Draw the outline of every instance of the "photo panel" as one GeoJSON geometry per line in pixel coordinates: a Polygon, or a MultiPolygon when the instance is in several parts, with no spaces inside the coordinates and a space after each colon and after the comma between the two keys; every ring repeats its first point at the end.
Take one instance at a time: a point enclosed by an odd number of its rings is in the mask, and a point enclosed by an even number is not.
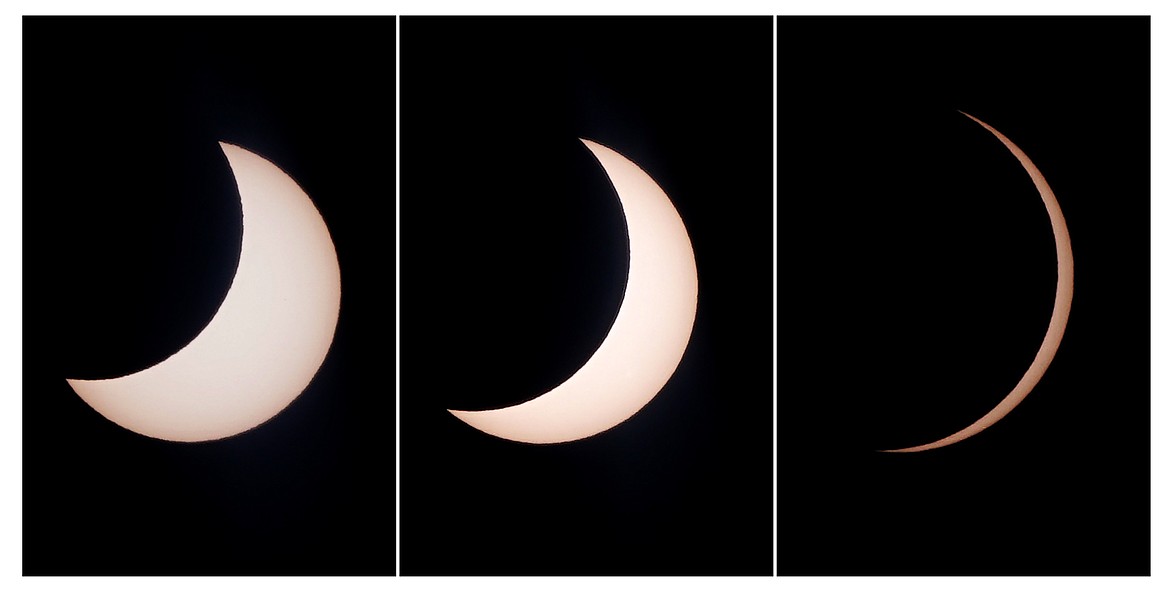
{"type": "Polygon", "coordinates": [[[777,26],[778,349],[777,562],[779,575],[1149,575],[1150,567],[1150,27],[1149,17],[831,17],[781,17],[777,26]]]}
{"type": "Polygon", "coordinates": [[[772,574],[772,18],[401,18],[401,229],[401,572],[410,575],[768,575],[772,574]]]}
{"type": "Polygon", "coordinates": [[[389,575],[395,574],[393,341],[395,20],[391,18],[25,18],[23,22],[23,229],[23,574],[28,575],[389,575]]]}

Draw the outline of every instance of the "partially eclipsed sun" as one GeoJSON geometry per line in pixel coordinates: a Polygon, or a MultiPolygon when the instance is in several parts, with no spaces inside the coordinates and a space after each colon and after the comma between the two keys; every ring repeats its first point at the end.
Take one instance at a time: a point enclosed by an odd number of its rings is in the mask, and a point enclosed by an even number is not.
{"type": "Polygon", "coordinates": [[[557,443],[577,440],[605,431],[634,415],[656,396],[675,371],[687,346],[696,312],[698,283],[694,255],[685,226],[667,195],[642,169],[618,153],[593,141],[581,140],[605,169],[619,198],[626,219],[629,242],[629,272],[623,301],[607,337],[583,366],[560,385],[542,395],[515,406],[485,411],[451,411],[455,416],[479,430],[498,437],[526,443],[557,443]]]}
{"type": "Polygon", "coordinates": [[[159,364],[127,376],[102,380],[67,380],[79,396],[102,415],[121,426],[146,436],[175,441],[204,441],[236,435],[265,422],[289,405],[307,387],[330,349],[339,314],[340,296],[340,273],[334,245],[325,224],[309,197],[289,176],[272,163],[238,146],[220,143],[237,181],[243,216],[243,234],[237,271],[229,290],[215,316],[191,342],[159,364]]]}
{"type": "Polygon", "coordinates": [[[933,442],[917,446],[886,451],[891,452],[913,452],[929,450],[959,442],[986,429],[1003,418],[1021,402],[1039,382],[1054,358],[1064,333],[1070,314],[1073,290],[1073,258],[1069,233],[1061,208],[1051,188],[1039,170],[1025,153],[1005,136],[989,125],[968,114],[963,113],[998,138],[1018,160],[1027,172],[1039,192],[1050,218],[1056,245],[1057,267],[1057,280],[1054,306],[1047,331],[1034,360],[1017,384],[1002,401],[989,412],[969,426],[953,434],[933,442]]]}

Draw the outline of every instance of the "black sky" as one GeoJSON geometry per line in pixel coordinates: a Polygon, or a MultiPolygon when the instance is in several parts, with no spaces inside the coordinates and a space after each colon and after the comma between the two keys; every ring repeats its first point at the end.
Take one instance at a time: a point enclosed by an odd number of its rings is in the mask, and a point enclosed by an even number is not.
{"type": "Polygon", "coordinates": [[[780,18],[778,25],[779,358],[778,363],[778,568],[781,575],[860,574],[1149,574],[1149,337],[1149,20],[1145,18],[889,18],[780,18]],[[881,454],[877,449],[911,446],[939,439],[970,424],[1006,396],[1034,358],[1051,314],[1056,272],[1051,226],[1038,194],[1020,165],[997,140],[956,110],[969,112],[1005,133],[1031,157],[1054,189],[1070,228],[1075,265],[1075,292],[1065,340],[1043,380],[1018,408],[990,429],[957,445],[922,454],[881,454]]]}
{"type": "Polygon", "coordinates": [[[407,574],[771,574],[771,125],[771,19],[650,19],[554,18],[402,19],[401,101],[402,315],[402,571],[407,574]],[[687,227],[695,250],[699,280],[698,314],[692,339],[677,372],[661,393],[632,419],[595,437],[562,445],[526,446],[485,435],[450,416],[446,408],[483,409],[519,403],[547,391],[572,374],[602,341],[620,305],[628,262],[624,220],[608,179],[578,137],[590,138],[625,154],[651,175],[672,199],[687,227]]]}
{"type": "Polygon", "coordinates": [[[392,293],[394,169],[393,81],[394,19],[24,18],[24,469],[23,557],[25,574],[196,574],[394,574],[394,438],[392,293]],[[304,394],[268,423],[237,437],[200,444],[169,443],[137,435],[103,419],[69,389],[65,378],[111,378],[156,364],[189,342],[215,313],[234,275],[242,228],[238,194],[219,141],[235,143],[271,160],[294,178],[314,201],[333,237],[342,269],[342,306],[331,353],[304,394]]]}

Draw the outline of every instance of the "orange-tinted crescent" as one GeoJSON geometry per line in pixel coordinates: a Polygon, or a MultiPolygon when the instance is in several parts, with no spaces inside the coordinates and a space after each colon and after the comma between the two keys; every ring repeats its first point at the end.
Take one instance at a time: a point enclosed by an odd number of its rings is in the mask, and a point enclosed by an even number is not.
{"type": "Polygon", "coordinates": [[[977,434],[999,421],[1017,406],[1039,382],[1054,359],[1066,328],[1070,312],[1073,292],[1073,259],[1070,236],[1061,208],[1051,188],[1039,170],[1031,160],[1017,145],[991,126],[968,114],[963,113],[994,135],[1011,151],[1027,172],[1037,189],[1049,215],[1055,240],[1057,261],[1057,280],[1054,307],[1046,333],[1034,360],[1017,384],[1001,402],[985,415],[967,427],[953,434],[933,442],[916,446],[885,451],[898,453],[925,451],[956,443],[977,434]]]}

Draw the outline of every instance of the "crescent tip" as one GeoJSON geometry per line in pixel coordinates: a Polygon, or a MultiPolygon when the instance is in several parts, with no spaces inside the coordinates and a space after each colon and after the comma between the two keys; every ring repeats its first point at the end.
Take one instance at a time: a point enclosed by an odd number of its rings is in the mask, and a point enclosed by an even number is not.
{"type": "Polygon", "coordinates": [[[997,130],[985,122],[970,114],[961,110],[956,110],[960,113],[967,117],[981,126],[998,138],[1002,142],[1006,144],[1010,148],[1015,145],[997,130]]]}
{"type": "Polygon", "coordinates": [[[241,150],[241,148],[235,145],[228,143],[224,141],[218,141],[221,151],[229,161],[230,164],[232,154],[235,152],[241,150]]]}
{"type": "Polygon", "coordinates": [[[234,155],[238,155],[242,153],[252,153],[239,145],[220,140],[218,143],[224,155],[230,159],[234,155]]]}
{"type": "Polygon", "coordinates": [[[961,114],[972,120],[977,123],[986,128],[991,128],[987,124],[978,118],[962,110],[956,110],[961,114]]]}

